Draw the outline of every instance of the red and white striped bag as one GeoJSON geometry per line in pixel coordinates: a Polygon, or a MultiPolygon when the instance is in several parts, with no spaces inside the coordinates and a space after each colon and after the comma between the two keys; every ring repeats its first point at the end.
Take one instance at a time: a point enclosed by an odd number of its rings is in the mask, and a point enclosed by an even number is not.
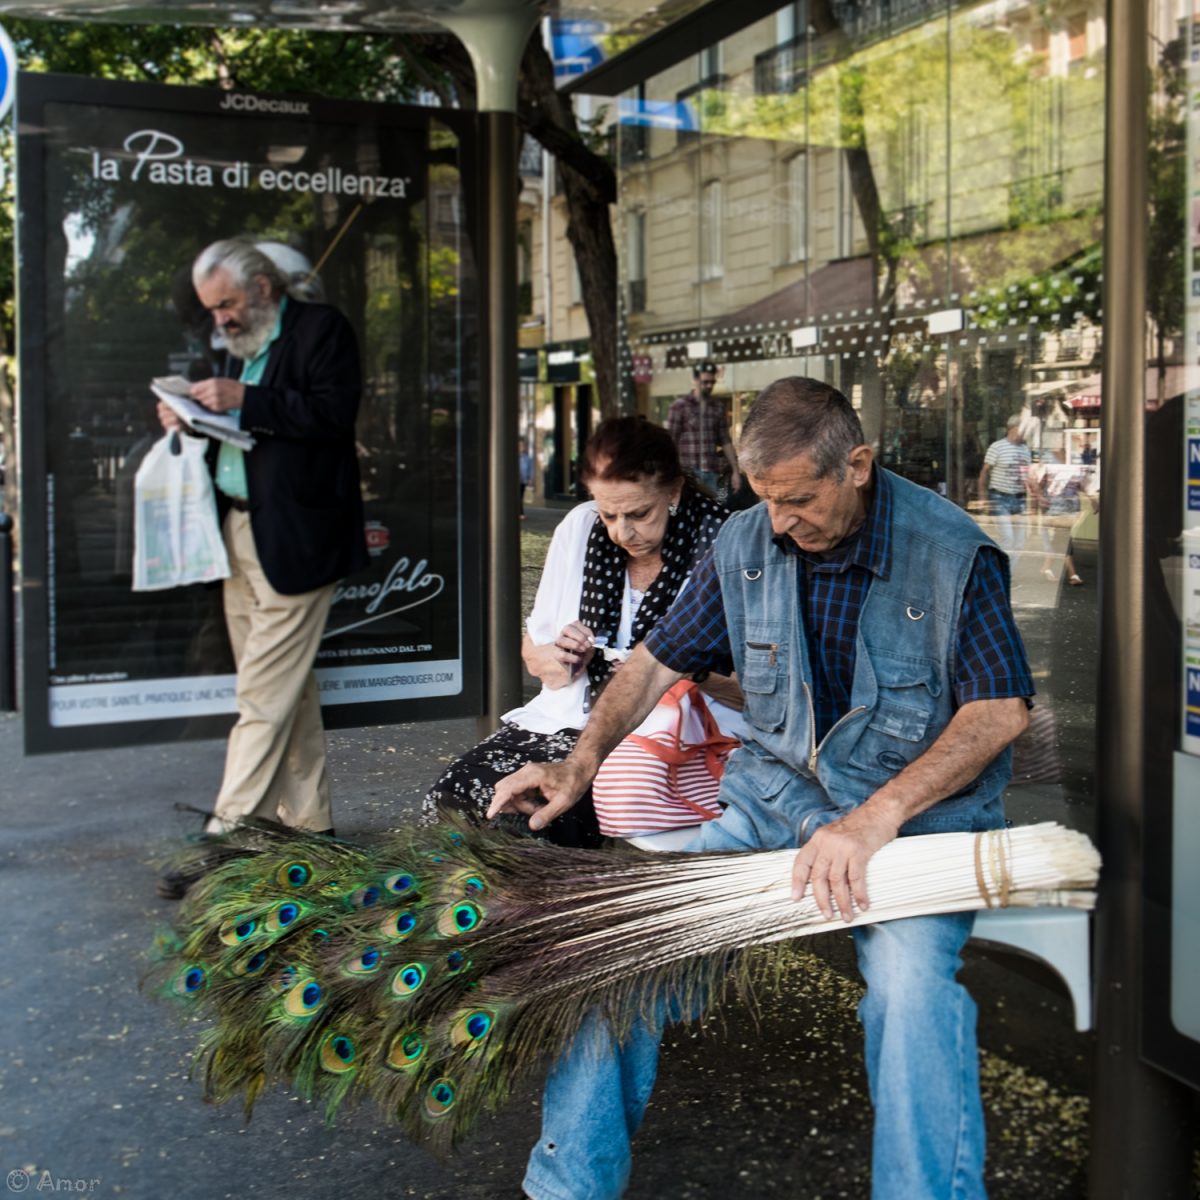
{"type": "Polygon", "coordinates": [[[738,739],[722,733],[699,688],[688,679],[670,689],[636,733],[625,738],[604,761],[593,783],[593,797],[601,831],[605,836],[621,837],[680,828],[716,818],[722,812],[716,798],[727,758],[740,744],[738,739]]]}

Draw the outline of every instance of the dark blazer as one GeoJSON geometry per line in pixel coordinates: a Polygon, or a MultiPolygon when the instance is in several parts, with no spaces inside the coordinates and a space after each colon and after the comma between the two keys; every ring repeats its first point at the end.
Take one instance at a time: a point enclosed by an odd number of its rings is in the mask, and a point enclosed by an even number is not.
{"type": "Polygon", "coordinates": [[[368,563],[354,427],[362,386],[356,338],[347,320],[334,307],[288,300],[279,337],[272,346],[260,385],[247,385],[240,423],[257,441],[245,458],[251,525],[260,562],[273,589],[284,594],[299,594],[341,579],[368,563]]]}

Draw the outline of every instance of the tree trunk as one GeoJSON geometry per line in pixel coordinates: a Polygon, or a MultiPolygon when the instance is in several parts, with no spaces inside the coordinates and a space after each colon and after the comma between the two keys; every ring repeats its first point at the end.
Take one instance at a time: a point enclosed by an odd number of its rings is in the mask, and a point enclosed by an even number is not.
{"type": "Polygon", "coordinates": [[[592,359],[602,418],[617,414],[619,402],[617,351],[617,257],[612,228],[611,206],[616,200],[616,174],[610,162],[587,147],[579,133],[570,101],[559,94],[554,84],[553,65],[540,37],[531,38],[523,60],[519,94],[519,117],[526,132],[555,156],[563,187],[568,219],[567,233],[579,272],[583,302],[589,325],[592,359]]]}
{"type": "MultiPolygon", "coordinates": [[[[579,273],[584,306],[589,325],[593,365],[602,416],[616,414],[619,400],[617,357],[617,258],[612,229],[611,206],[616,200],[616,175],[611,162],[588,146],[580,132],[570,100],[559,94],[554,84],[553,65],[540,36],[534,34],[527,45],[520,72],[517,116],[522,129],[554,157],[561,176],[568,220],[567,231],[579,273]]],[[[416,76],[439,94],[445,103],[457,102],[470,106],[476,102],[474,71],[464,47],[454,38],[432,36],[397,38],[394,45],[416,76]],[[443,85],[447,75],[453,84],[453,94],[443,85]]],[[[546,327],[549,331],[550,312],[547,304],[546,327]]]]}

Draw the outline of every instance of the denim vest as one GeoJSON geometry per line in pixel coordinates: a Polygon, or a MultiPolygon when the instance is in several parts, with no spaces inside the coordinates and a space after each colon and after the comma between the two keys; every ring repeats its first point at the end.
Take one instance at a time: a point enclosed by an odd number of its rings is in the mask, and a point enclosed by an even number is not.
{"type": "MultiPolygon", "coordinates": [[[[746,741],[729,763],[727,778],[732,793],[755,796],[768,804],[783,791],[807,795],[798,808],[792,804],[787,823],[801,817],[796,839],[802,843],[816,827],[855,808],[930,747],[955,714],[953,668],[962,598],[979,547],[992,544],[967,515],[940,496],[889,473],[893,512],[889,577],[874,576],[861,610],[850,708],[816,745],[797,560],[775,545],[765,504],[729,517],[715,544],[715,558],[736,671],[745,696],[746,741]]],[[[1005,750],[968,786],[905,823],[901,834],[982,830],[1003,826],[1002,796],[1011,774],[1011,749],[1005,750]]]]}

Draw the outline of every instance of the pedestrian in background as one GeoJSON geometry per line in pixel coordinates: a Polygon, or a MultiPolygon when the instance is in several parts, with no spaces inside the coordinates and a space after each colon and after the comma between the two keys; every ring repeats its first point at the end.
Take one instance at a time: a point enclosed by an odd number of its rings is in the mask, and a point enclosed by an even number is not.
{"type": "Polygon", "coordinates": [[[1026,510],[1027,474],[1032,462],[1032,454],[1024,439],[1021,415],[1013,414],[1006,421],[1006,436],[991,443],[986,452],[978,483],[979,496],[987,498],[989,512],[995,515],[997,524],[997,540],[1011,554],[1020,551],[1025,541],[1024,519],[1014,522],[1013,517],[1023,518],[1026,510]]]}
{"type": "Polygon", "coordinates": [[[715,496],[722,490],[723,467],[728,466],[728,494],[736,493],[742,484],[724,404],[712,396],[718,370],[713,362],[705,361],[693,367],[693,386],[691,392],[678,396],[668,412],[667,428],[676,445],[682,466],[715,496]]]}
{"type": "Polygon", "coordinates": [[[528,449],[528,444],[526,438],[518,438],[519,494],[519,510],[521,519],[525,518],[524,508],[526,489],[532,486],[534,465],[532,456],[528,449]]]}

